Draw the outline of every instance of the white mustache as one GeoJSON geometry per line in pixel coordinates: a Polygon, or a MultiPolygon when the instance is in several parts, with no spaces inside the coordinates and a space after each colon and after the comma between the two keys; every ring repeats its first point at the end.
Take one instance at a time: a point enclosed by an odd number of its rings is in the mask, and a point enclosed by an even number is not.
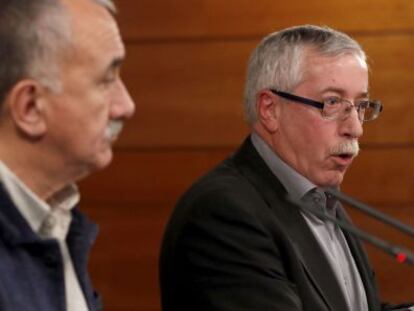
{"type": "Polygon", "coordinates": [[[106,138],[111,141],[115,139],[120,133],[122,131],[123,125],[123,121],[119,120],[113,120],[109,122],[107,128],[106,126],[105,134],[106,138]]]}
{"type": "Polygon", "coordinates": [[[346,154],[350,154],[353,156],[359,155],[358,154],[360,150],[358,140],[352,140],[350,141],[345,141],[340,143],[332,148],[331,147],[330,154],[335,155],[346,154]]]}

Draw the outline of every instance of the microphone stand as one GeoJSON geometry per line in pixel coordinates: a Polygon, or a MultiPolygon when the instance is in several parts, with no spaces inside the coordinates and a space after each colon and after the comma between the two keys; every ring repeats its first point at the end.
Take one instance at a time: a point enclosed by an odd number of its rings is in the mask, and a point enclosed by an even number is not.
{"type": "Polygon", "coordinates": [[[376,219],[393,227],[413,237],[414,237],[414,228],[395,219],[394,219],[387,215],[349,196],[345,194],[334,188],[324,188],[324,192],[353,207],[376,219]]]}
{"type": "MultiPolygon", "coordinates": [[[[365,232],[349,223],[326,214],[316,209],[312,206],[306,203],[288,196],[285,198],[291,203],[306,212],[313,214],[322,219],[330,221],[338,226],[342,229],[352,234],[358,238],[382,250],[395,258],[398,262],[410,264],[414,265],[414,254],[410,251],[397,245],[392,244],[373,235],[365,232]]],[[[361,210],[377,219],[393,226],[410,235],[414,232],[413,228],[387,216],[384,214],[377,211],[370,207],[343,194],[336,190],[328,189],[325,192],[346,203],[361,210]]]]}

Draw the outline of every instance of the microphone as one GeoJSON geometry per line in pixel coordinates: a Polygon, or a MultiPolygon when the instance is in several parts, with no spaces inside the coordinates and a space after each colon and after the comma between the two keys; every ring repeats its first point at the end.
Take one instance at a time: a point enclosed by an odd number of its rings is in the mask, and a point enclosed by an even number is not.
{"type": "MultiPolygon", "coordinates": [[[[350,233],[356,237],[380,249],[395,258],[400,263],[404,263],[414,265],[414,254],[407,249],[391,243],[366,232],[358,228],[350,223],[336,218],[324,213],[307,203],[293,198],[287,194],[286,199],[291,203],[305,212],[310,213],[324,220],[327,220],[337,225],[345,231],[350,233]]],[[[345,195],[337,190],[327,189],[325,192],[333,196],[339,200],[347,203],[353,207],[358,206],[357,208],[372,216],[405,232],[409,231],[414,232],[413,228],[379,212],[368,206],[345,195]],[[351,205],[356,202],[358,204],[351,205]]]]}
{"type": "Polygon", "coordinates": [[[359,201],[345,194],[334,188],[324,188],[324,192],[330,195],[347,204],[351,207],[355,208],[372,217],[395,228],[400,231],[414,237],[414,228],[395,219],[371,207],[366,204],[359,201]]]}

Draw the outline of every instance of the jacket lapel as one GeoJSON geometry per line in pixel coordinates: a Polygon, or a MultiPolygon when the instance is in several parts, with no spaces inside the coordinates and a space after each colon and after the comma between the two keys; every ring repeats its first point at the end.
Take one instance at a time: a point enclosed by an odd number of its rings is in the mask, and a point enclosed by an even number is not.
{"type": "Polygon", "coordinates": [[[328,261],[318,243],[297,207],[287,202],[284,198],[286,195],[286,191],[278,179],[273,174],[259,155],[248,138],[234,156],[233,160],[240,171],[254,186],[268,204],[290,238],[292,244],[295,248],[310,281],[325,302],[331,310],[340,311],[347,311],[347,305],[342,292],[328,261]]]}

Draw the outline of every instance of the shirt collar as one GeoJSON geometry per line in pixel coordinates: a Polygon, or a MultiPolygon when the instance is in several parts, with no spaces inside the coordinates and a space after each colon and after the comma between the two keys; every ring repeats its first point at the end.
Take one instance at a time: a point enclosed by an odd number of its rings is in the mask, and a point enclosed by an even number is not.
{"type": "Polygon", "coordinates": [[[75,184],[71,184],[52,196],[47,202],[41,199],[32,191],[8,168],[4,162],[0,161],[0,179],[14,204],[19,211],[28,223],[31,228],[34,232],[39,233],[42,224],[52,210],[56,208],[68,211],[74,207],[79,202],[80,198],[79,192],[77,187],[75,184]]]}
{"type": "Polygon", "coordinates": [[[290,196],[295,200],[302,200],[308,204],[310,203],[316,207],[321,209],[324,213],[330,213],[333,217],[336,213],[337,200],[327,197],[323,191],[305,177],[300,174],[281,159],[259,135],[253,132],[251,135],[251,139],[254,146],[259,154],[263,159],[272,172],[280,181],[290,196]]]}

